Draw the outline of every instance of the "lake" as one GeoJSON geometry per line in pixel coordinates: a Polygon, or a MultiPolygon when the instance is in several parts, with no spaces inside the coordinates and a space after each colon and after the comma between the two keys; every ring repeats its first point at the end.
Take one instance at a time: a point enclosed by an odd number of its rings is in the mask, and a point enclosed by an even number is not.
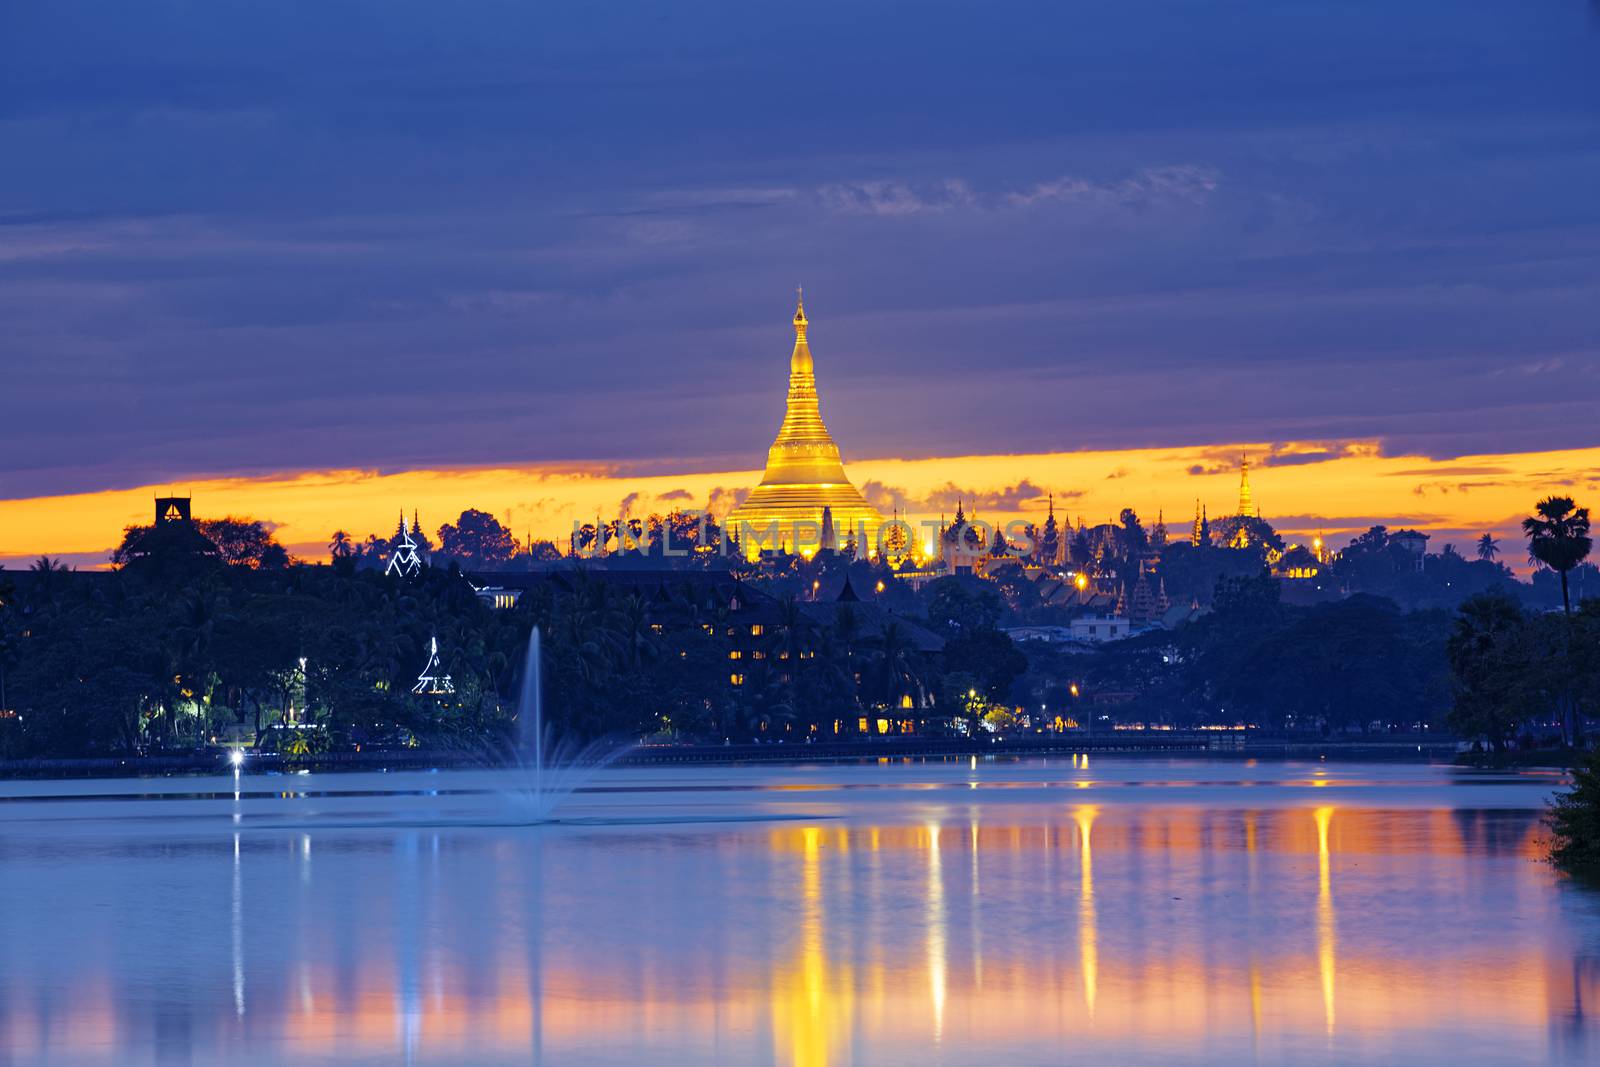
{"type": "Polygon", "coordinates": [[[559,825],[518,826],[517,776],[490,771],[269,775],[190,779],[0,783],[0,1064],[559,1064],[590,1065],[1279,1064],[1509,1064],[1600,1062],[1600,895],[1563,881],[1541,862],[1539,808],[1560,779],[1549,774],[1494,774],[1426,766],[1097,758],[857,765],[610,769],[566,801],[559,825]]]}

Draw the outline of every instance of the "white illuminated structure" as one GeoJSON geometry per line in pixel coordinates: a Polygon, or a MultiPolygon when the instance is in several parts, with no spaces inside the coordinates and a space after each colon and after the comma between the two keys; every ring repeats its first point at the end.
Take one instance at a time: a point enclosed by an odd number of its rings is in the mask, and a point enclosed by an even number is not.
{"type": "Polygon", "coordinates": [[[385,569],[385,574],[397,574],[407,579],[417,577],[422,568],[422,560],[417,550],[418,546],[406,529],[402,518],[399,533],[399,542],[385,569]]]}
{"type": "Polygon", "coordinates": [[[436,637],[430,639],[430,655],[424,670],[419,676],[412,690],[412,694],[425,695],[449,695],[456,692],[450,675],[442,673],[439,657],[436,637]]]}

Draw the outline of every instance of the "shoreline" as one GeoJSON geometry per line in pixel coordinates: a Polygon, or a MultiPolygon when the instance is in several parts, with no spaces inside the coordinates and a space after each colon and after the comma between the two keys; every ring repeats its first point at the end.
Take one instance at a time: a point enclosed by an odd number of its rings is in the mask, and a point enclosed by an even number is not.
{"type": "MultiPolygon", "coordinates": [[[[1088,754],[1127,758],[1152,757],[1245,760],[1255,759],[1433,763],[1457,761],[1456,742],[1430,737],[1373,740],[1265,739],[1248,742],[1229,734],[1215,734],[1119,732],[1063,738],[917,738],[813,743],[638,745],[613,762],[614,767],[701,766],[761,763],[856,763],[886,760],[941,760],[997,756],[1022,758],[1088,754]]],[[[233,768],[224,749],[170,755],[0,761],[0,780],[194,776],[229,773],[233,768]]],[[[273,773],[490,768],[502,765],[468,753],[415,749],[339,752],[294,760],[275,753],[247,753],[247,773],[273,773]]]]}

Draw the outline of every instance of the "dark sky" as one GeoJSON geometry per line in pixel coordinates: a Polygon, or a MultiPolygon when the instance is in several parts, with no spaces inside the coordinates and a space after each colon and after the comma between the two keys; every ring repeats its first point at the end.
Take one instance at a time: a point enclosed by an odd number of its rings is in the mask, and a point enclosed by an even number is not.
{"type": "Polygon", "coordinates": [[[1438,456],[1600,444],[1600,18],[1590,0],[1121,0],[1115,3],[637,3],[57,1],[0,6],[0,497],[89,490],[221,473],[601,459],[645,469],[756,465],[780,417],[794,285],[804,282],[825,412],[850,457],[1018,452],[1230,441],[1381,437],[1389,448],[1438,456]]]}

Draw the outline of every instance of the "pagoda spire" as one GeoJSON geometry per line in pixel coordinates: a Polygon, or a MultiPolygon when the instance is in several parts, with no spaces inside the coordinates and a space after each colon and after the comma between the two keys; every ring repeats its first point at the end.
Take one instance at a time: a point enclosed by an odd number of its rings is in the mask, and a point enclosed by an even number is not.
{"type": "Polygon", "coordinates": [[[1241,455],[1241,476],[1238,515],[1243,516],[1251,516],[1255,514],[1252,502],[1252,497],[1249,482],[1249,460],[1247,455],[1241,455]]]}
{"type": "Polygon", "coordinates": [[[430,648],[428,661],[411,690],[412,694],[438,696],[454,694],[455,690],[451,676],[443,671],[438,652],[436,636],[430,638],[430,648]]]}
{"type": "Polygon", "coordinates": [[[747,555],[783,542],[803,524],[820,530],[823,508],[828,507],[835,527],[877,529],[883,522],[881,514],[865,500],[846,475],[838,449],[820,415],[813,359],[807,340],[808,321],[803,305],[803,292],[799,292],[792,324],[796,334],[791,355],[785,416],[769,451],[762,481],[728,517],[736,529],[747,527],[757,535],[746,547],[747,555]]]}

